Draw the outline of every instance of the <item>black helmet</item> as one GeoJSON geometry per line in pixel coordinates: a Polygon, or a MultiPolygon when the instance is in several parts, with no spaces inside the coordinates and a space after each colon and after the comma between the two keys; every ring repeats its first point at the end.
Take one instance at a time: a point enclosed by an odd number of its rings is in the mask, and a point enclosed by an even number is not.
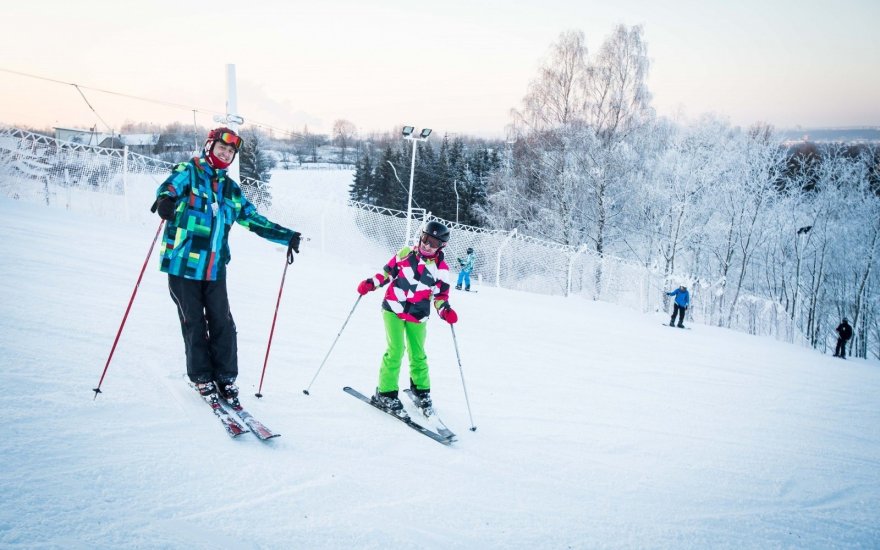
{"type": "Polygon", "coordinates": [[[423,231],[424,234],[434,237],[444,243],[448,241],[450,234],[449,229],[441,223],[436,221],[432,221],[427,223],[423,231]]]}
{"type": "Polygon", "coordinates": [[[467,254],[473,253],[474,249],[472,247],[468,247],[466,252],[469,253],[467,254]]]}
{"type": "Polygon", "coordinates": [[[848,319],[847,318],[843,318],[843,322],[846,323],[848,323],[848,319]]]}

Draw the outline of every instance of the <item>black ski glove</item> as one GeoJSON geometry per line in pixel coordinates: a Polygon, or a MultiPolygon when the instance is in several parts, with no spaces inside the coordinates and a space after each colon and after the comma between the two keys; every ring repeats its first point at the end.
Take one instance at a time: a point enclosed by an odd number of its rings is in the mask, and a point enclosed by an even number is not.
{"type": "Polygon", "coordinates": [[[301,240],[301,234],[294,231],[289,243],[287,254],[287,258],[288,264],[292,264],[294,260],[293,252],[299,254],[299,248],[301,240]]]}
{"type": "Polygon", "coordinates": [[[157,200],[157,208],[159,216],[166,221],[170,221],[176,218],[176,199],[167,195],[162,195],[157,200]]]}

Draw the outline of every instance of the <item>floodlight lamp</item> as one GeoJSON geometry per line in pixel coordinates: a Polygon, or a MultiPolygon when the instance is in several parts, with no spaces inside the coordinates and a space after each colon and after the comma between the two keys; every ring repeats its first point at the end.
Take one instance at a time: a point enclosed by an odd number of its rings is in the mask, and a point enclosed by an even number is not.
{"type": "Polygon", "coordinates": [[[413,132],[415,127],[411,126],[404,126],[402,132],[403,136],[405,137],[410,136],[413,132]]]}
{"type": "Polygon", "coordinates": [[[424,139],[428,138],[432,131],[432,129],[428,128],[423,128],[421,132],[420,137],[424,139]]]}

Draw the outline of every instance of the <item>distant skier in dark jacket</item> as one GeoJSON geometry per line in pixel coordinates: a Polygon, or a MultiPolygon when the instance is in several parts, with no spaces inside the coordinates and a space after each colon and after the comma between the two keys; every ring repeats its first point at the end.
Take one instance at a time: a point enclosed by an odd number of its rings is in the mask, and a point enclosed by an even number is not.
{"type": "Polygon", "coordinates": [[[675,323],[676,316],[679,316],[677,327],[681,328],[685,328],[683,324],[685,313],[689,305],[689,293],[686,286],[682,285],[678,289],[666,293],[667,295],[675,297],[674,303],[674,307],[671,319],[669,323],[670,326],[676,326],[675,323]]]}
{"type": "Polygon", "coordinates": [[[844,318],[840,324],[836,329],[838,336],[834,357],[845,358],[846,345],[848,341],[852,336],[852,328],[849,324],[847,318],[844,318]]]}

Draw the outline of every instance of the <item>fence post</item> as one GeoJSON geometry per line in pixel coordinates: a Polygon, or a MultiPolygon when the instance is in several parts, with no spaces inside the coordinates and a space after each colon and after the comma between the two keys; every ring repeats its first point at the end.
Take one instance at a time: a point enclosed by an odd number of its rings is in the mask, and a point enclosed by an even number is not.
{"type": "Polygon", "coordinates": [[[566,297],[570,296],[571,290],[572,275],[573,269],[573,265],[579,255],[586,250],[586,244],[583,244],[577,248],[572,255],[569,262],[567,276],[566,297]]]}
{"type": "Polygon", "coordinates": [[[326,236],[326,222],[328,202],[325,201],[322,208],[320,225],[321,243],[321,250],[322,254],[326,254],[325,244],[327,239],[326,236]]]}
{"type": "Polygon", "coordinates": [[[508,235],[503,243],[499,247],[497,252],[496,271],[496,287],[500,289],[501,269],[501,261],[503,249],[509,244],[511,240],[517,233],[518,229],[514,228],[508,235]]]}
{"type": "Polygon", "coordinates": [[[123,151],[123,163],[122,174],[123,196],[126,218],[127,221],[131,221],[128,192],[127,181],[128,167],[129,149],[128,145],[125,145],[123,151]]]}

